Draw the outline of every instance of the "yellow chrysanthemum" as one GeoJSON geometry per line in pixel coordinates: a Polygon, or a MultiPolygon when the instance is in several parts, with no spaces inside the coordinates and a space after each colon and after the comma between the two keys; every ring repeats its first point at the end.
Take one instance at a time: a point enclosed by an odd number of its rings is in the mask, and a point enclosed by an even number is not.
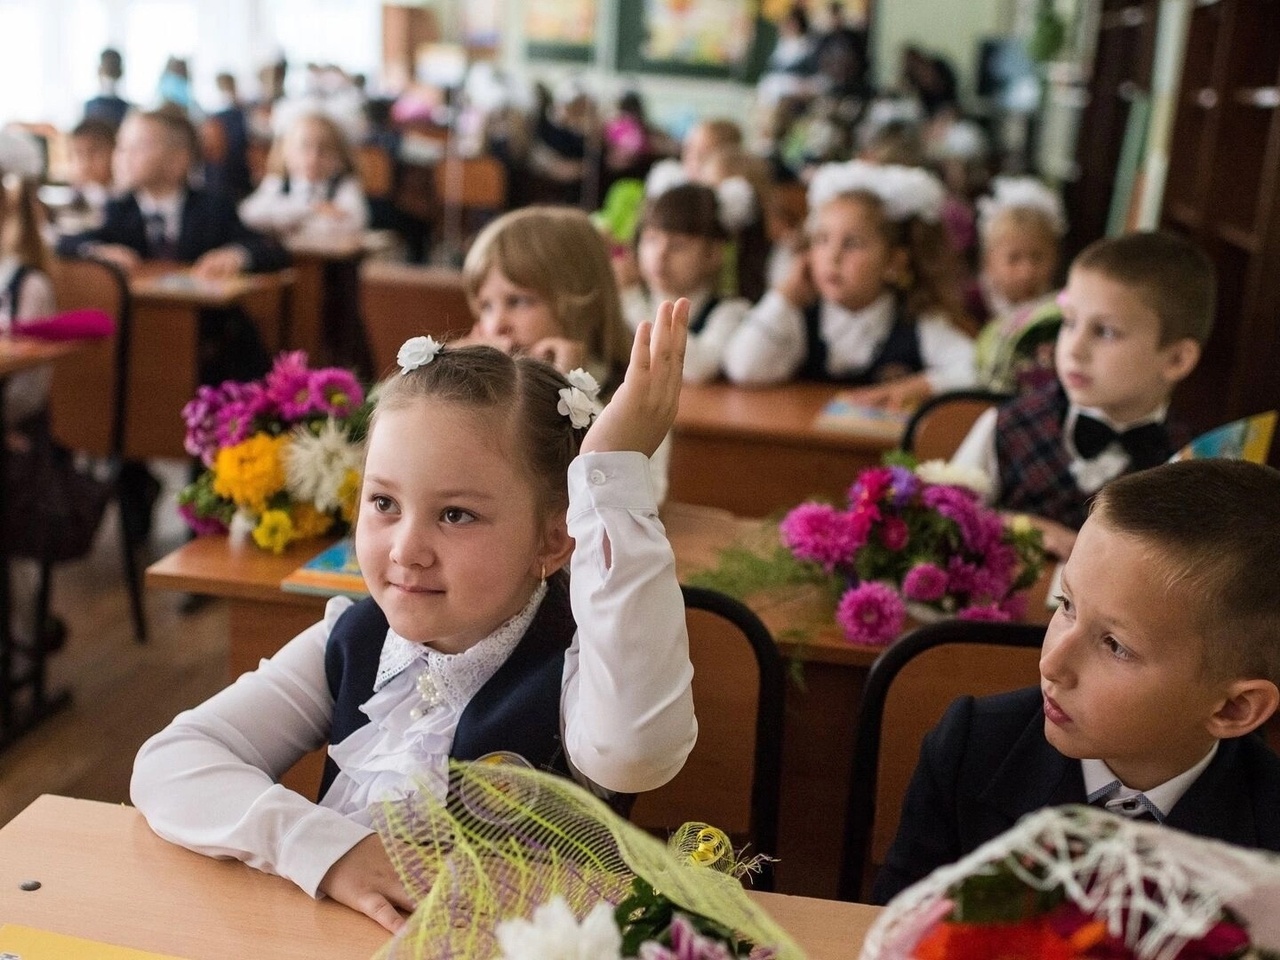
{"type": "Polygon", "coordinates": [[[341,516],[348,523],[353,522],[357,511],[361,480],[361,475],[358,470],[348,470],[338,491],[341,516]]]}
{"type": "Polygon", "coordinates": [[[282,455],[288,440],[287,436],[273,437],[264,433],[258,433],[241,443],[218,451],[214,466],[214,492],[233,501],[237,506],[255,513],[262,513],[269,498],[283,489],[286,481],[282,455]]]}
{"type": "Polygon", "coordinates": [[[334,521],[332,516],[316,509],[313,505],[304,503],[294,506],[292,515],[293,533],[292,538],[296,540],[306,539],[322,535],[330,529],[334,521]]]}
{"type": "Polygon", "coordinates": [[[252,534],[254,540],[260,548],[277,553],[281,553],[294,535],[294,526],[288,512],[283,510],[268,510],[263,513],[252,534]]]}

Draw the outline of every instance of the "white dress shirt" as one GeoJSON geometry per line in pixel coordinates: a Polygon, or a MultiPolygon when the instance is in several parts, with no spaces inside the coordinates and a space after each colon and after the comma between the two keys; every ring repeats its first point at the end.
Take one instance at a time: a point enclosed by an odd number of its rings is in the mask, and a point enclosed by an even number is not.
{"type": "Polygon", "coordinates": [[[368,206],[358,179],[353,176],[342,177],[330,202],[327,182],[315,183],[291,177],[289,192],[284,192],[284,178],[276,174],[266,175],[258,187],[239,207],[240,218],[249,228],[278,235],[352,233],[363,231],[369,224],[368,206]],[[316,208],[325,203],[331,203],[337,215],[319,213],[316,208]]]}
{"type": "MultiPolygon", "coordinates": [[[[689,334],[683,370],[683,378],[686,383],[705,383],[716,379],[721,373],[723,356],[729,341],[751,308],[750,301],[739,297],[727,297],[721,299],[712,310],[700,332],[689,334]]],[[[655,291],[650,297],[639,284],[622,291],[622,306],[625,319],[634,332],[643,321],[654,319],[659,302],[677,298],[655,291]]],[[[690,319],[695,319],[712,297],[714,291],[707,289],[690,296],[690,319]]]]}
{"type": "MultiPolygon", "coordinates": [[[[723,364],[729,380],[746,385],[780,384],[794,377],[805,361],[807,347],[804,314],[777,291],[770,291],[747,315],[726,347],[723,364]]],[[[827,347],[827,372],[835,377],[868,369],[890,334],[895,314],[895,295],[887,291],[866,307],[854,312],[825,300],[820,305],[820,334],[827,347]]],[[[930,313],[915,319],[926,377],[935,393],[972,386],[975,378],[975,357],[973,340],[949,322],[941,313],[930,313]]]]}
{"type": "Polygon", "coordinates": [[[157,198],[150,194],[138,190],[134,195],[145,221],[149,221],[157,213],[163,218],[166,241],[176,244],[180,235],[183,209],[186,197],[186,191],[181,190],[164,198],[157,198]]]}
{"type": "MultiPolygon", "coordinates": [[[[1161,406],[1147,415],[1124,424],[1117,423],[1095,408],[1082,408],[1070,403],[1063,427],[1063,439],[1069,459],[1069,468],[1081,493],[1092,493],[1124,473],[1130,465],[1130,458],[1118,441],[1112,442],[1094,458],[1087,460],[1080,456],[1072,439],[1076,421],[1081,414],[1094,418],[1112,427],[1117,433],[1151,423],[1163,423],[1167,416],[1168,406],[1161,406]]],[[[1000,468],[996,444],[997,408],[992,408],[980,415],[951,460],[952,465],[981,469],[991,481],[988,503],[999,503],[1002,495],[1000,487],[1000,468]]]]}
{"type": "MultiPolygon", "coordinates": [[[[158,835],[206,855],[240,859],[259,869],[287,877],[314,896],[331,865],[370,832],[362,803],[399,789],[390,746],[407,743],[412,708],[422,703],[415,679],[420,670],[412,660],[396,671],[401,646],[390,633],[382,661],[392,674],[363,707],[384,719],[359,741],[331,746],[331,755],[353,764],[355,787],[335,783],[321,806],[275,782],[300,756],[326,742],[334,703],[326,681],[324,654],[329,632],[349,601],[334,599],[327,605],[324,619],[293,639],[274,656],[195,709],[187,711],[143,745],[135,763],[130,796],[158,835]]],[[[577,544],[571,560],[570,598],[578,628],[565,658],[561,700],[563,740],[569,762],[585,781],[612,792],[643,792],[668,782],[681,768],[696,739],[685,616],[672,551],[656,512],[645,459],[637,453],[583,454],[569,468],[569,532],[577,544]]],[[[410,749],[427,776],[444,764],[464,701],[449,698],[410,749]]],[[[511,639],[482,639],[472,659],[488,668],[511,639]]],[[[459,663],[455,693],[475,688],[485,670],[459,663]]]]}
{"type": "Polygon", "coordinates": [[[1124,816],[1135,817],[1146,811],[1151,813],[1157,821],[1164,822],[1176,804],[1212,761],[1219,748],[1219,743],[1215,742],[1207,754],[1190,769],[1149,790],[1139,791],[1127,786],[1115,775],[1104,761],[1097,759],[1082,759],[1081,763],[1086,795],[1091,803],[1106,796],[1105,806],[1108,811],[1124,816]]]}

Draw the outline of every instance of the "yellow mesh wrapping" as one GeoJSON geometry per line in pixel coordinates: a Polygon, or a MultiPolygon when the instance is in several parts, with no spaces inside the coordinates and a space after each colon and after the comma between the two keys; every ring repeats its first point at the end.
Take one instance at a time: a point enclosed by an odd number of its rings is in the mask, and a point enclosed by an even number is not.
{"type": "Polygon", "coordinates": [[[560,777],[513,764],[451,762],[449,794],[443,801],[424,788],[413,798],[382,804],[374,822],[409,894],[418,905],[404,928],[377,955],[376,960],[406,960],[424,958],[483,960],[500,955],[493,931],[502,920],[531,918],[535,909],[556,895],[563,896],[579,920],[603,899],[615,905],[628,896],[634,876],[642,878],[681,909],[712,919],[759,946],[773,947],[778,960],[805,956],[791,938],[747,897],[737,877],[751,866],[737,861],[725,835],[704,824],[687,824],[673,837],[670,848],[634,826],[580,786],[560,777]]]}

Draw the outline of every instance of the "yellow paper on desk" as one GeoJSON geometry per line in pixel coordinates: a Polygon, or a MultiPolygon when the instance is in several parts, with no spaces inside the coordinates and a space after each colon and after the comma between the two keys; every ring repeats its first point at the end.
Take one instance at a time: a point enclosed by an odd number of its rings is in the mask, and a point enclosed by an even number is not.
{"type": "Polygon", "coordinates": [[[177,957],[128,948],[109,945],[85,939],[58,934],[13,924],[0,925],[0,960],[183,960],[177,957]]]}

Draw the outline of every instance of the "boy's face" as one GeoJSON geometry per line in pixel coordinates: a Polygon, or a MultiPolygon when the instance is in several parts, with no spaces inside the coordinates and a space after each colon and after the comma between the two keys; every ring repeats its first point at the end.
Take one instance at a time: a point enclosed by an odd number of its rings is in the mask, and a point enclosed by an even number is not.
{"type": "Polygon", "coordinates": [[[118,186],[124,191],[141,190],[156,192],[176,190],[184,184],[190,160],[186,151],[170,142],[166,132],[159,124],[137,116],[127,117],[119,130],[113,162],[115,177],[118,186]]]}
{"type": "Polygon", "coordinates": [[[995,291],[1015,305],[1049,293],[1056,263],[1056,246],[1052,238],[1042,231],[1020,226],[1013,226],[999,231],[986,246],[984,252],[984,270],[987,280],[995,291]]]}
{"type": "Polygon", "coordinates": [[[87,184],[110,185],[112,181],[112,166],[113,150],[109,143],[91,136],[77,136],[70,139],[70,176],[72,184],[76,186],[87,184]]]}
{"type": "Polygon", "coordinates": [[[1161,321],[1132,288],[1092,269],[1072,268],[1062,299],[1064,319],[1054,352],[1058,376],[1069,398],[1077,405],[1099,409],[1120,426],[1148,415],[1167,402],[1175,384],[1193,369],[1199,356],[1199,345],[1186,339],[1160,346],[1161,321]]]}
{"type": "Polygon", "coordinates": [[[720,245],[711,239],[644,226],[641,232],[638,248],[638,260],[641,276],[656,294],[669,298],[695,295],[712,283],[720,270],[720,245]]]}
{"type": "Polygon", "coordinates": [[[1093,515],[1086,521],[1063,572],[1061,602],[1048,627],[1040,661],[1041,685],[1045,700],[1045,736],[1051,745],[1068,757],[1102,759],[1125,784],[1139,790],[1149,789],[1193,767],[1214,744],[1208,721],[1228,697],[1229,680],[1217,680],[1203,668],[1204,638],[1198,631],[1194,602],[1170,580],[1167,563],[1154,547],[1135,536],[1109,528],[1104,516],[1093,515]]]}

